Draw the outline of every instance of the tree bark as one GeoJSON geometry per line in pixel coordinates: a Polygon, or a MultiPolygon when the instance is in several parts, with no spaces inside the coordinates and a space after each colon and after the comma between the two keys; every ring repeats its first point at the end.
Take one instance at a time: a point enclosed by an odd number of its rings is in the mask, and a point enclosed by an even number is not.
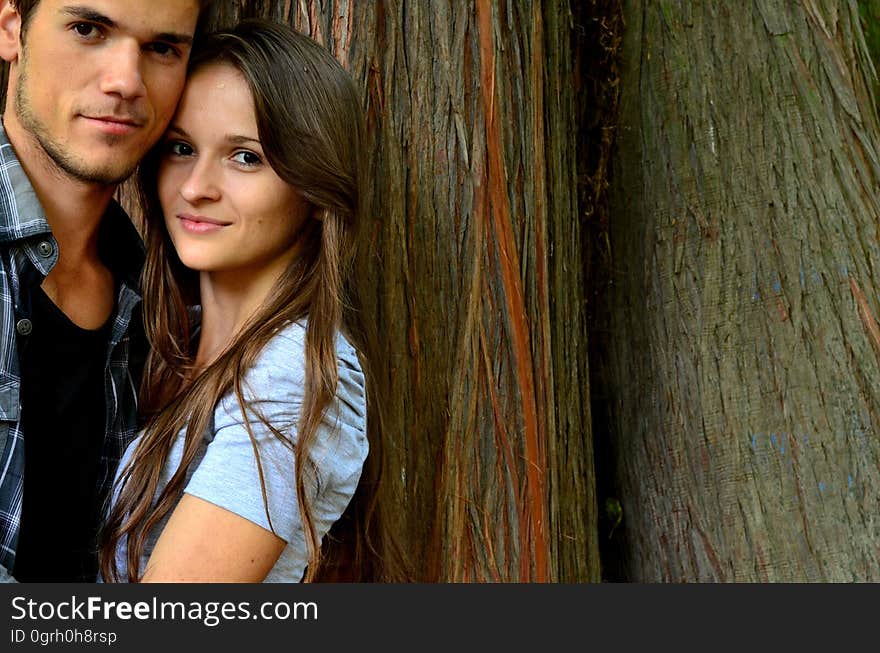
{"type": "Polygon", "coordinates": [[[874,76],[854,1],[788,2],[769,0],[741,3],[627,0],[618,157],[615,161],[611,232],[614,276],[609,296],[611,336],[601,372],[611,388],[610,417],[619,495],[624,509],[623,545],[626,577],[639,581],[880,581],[880,369],[878,209],[878,128],[872,88],[874,76]]]}

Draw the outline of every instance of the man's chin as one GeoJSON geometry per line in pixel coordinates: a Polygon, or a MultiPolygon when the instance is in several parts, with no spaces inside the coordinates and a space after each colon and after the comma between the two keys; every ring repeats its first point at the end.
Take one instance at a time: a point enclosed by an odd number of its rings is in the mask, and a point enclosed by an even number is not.
{"type": "Polygon", "coordinates": [[[99,170],[97,171],[92,171],[82,175],[76,176],[77,180],[86,183],[102,186],[115,186],[120,184],[130,177],[133,171],[127,171],[123,174],[113,171],[105,171],[99,170]]]}
{"type": "Polygon", "coordinates": [[[137,163],[131,162],[129,156],[125,162],[120,162],[119,158],[109,158],[97,159],[62,157],[50,156],[58,168],[69,177],[80,182],[105,186],[116,185],[127,179],[135,170],[137,163]]]}
{"type": "Polygon", "coordinates": [[[118,185],[130,176],[131,171],[127,170],[121,171],[114,168],[88,167],[90,168],[81,167],[72,169],[68,168],[63,170],[68,177],[78,182],[92,185],[105,186],[111,186],[118,185]]]}

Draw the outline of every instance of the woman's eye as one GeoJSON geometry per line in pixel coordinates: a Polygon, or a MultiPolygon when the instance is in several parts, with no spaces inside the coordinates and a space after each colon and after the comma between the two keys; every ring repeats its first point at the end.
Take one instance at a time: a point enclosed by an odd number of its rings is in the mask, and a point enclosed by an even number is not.
{"type": "Polygon", "coordinates": [[[247,166],[255,166],[261,164],[262,162],[261,158],[253,152],[244,150],[235,153],[232,158],[238,163],[247,166]]]}
{"type": "Polygon", "coordinates": [[[185,142],[173,141],[167,145],[167,151],[171,154],[177,156],[191,156],[193,153],[193,148],[185,142]]]}

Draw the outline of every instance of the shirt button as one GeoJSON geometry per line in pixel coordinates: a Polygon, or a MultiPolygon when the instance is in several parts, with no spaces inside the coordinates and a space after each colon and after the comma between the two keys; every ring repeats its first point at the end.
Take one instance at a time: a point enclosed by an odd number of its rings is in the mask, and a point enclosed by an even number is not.
{"type": "Polygon", "coordinates": [[[40,256],[47,258],[51,257],[54,252],[54,246],[50,242],[46,241],[41,241],[37,246],[37,250],[40,256]]]}
{"type": "Polygon", "coordinates": [[[25,336],[29,335],[32,331],[32,322],[28,319],[22,319],[17,322],[16,327],[17,332],[21,335],[25,336]]]}

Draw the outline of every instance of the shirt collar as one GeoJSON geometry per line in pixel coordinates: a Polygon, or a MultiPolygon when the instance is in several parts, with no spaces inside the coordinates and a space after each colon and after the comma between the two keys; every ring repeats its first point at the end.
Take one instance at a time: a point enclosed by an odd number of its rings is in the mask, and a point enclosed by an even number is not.
{"type": "MultiPolygon", "coordinates": [[[[2,125],[0,123],[0,244],[13,242],[39,235],[52,234],[42,206],[32,185],[19,161],[2,125]]],[[[144,245],[141,238],[128,216],[115,200],[111,200],[99,226],[98,245],[100,258],[119,280],[134,288],[139,288],[139,277],[145,261],[144,245]]]]}
{"type": "Polygon", "coordinates": [[[12,242],[40,234],[51,233],[45,214],[31,183],[19,161],[2,125],[0,125],[0,243],[12,242]]]}

